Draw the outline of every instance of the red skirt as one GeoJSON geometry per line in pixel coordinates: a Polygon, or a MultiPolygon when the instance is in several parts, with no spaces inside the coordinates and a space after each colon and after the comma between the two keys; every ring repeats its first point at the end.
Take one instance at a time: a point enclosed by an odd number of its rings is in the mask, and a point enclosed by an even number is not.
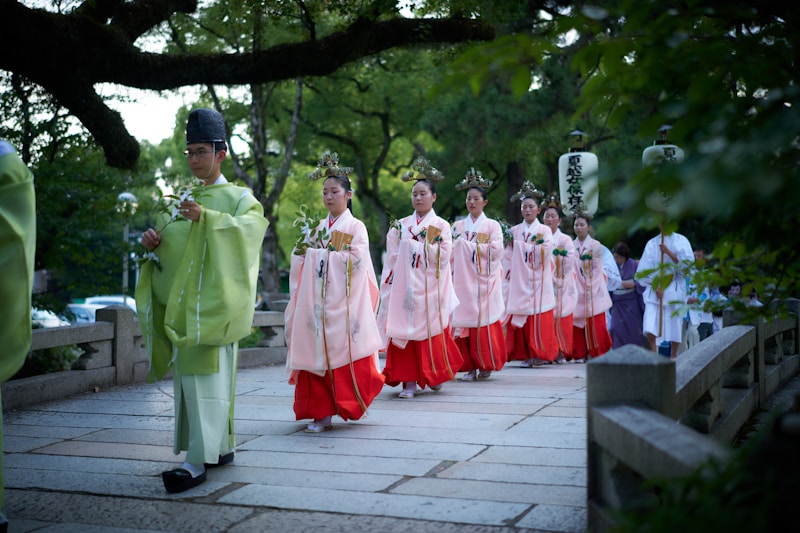
{"type": "Polygon", "coordinates": [[[555,332],[559,350],[565,357],[565,359],[570,360],[572,359],[573,345],[573,314],[555,320],[555,332]]]}
{"type": "Polygon", "coordinates": [[[509,320],[507,327],[506,341],[508,360],[523,360],[536,358],[546,361],[554,361],[558,355],[559,347],[555,330],[555,321],[553,311],[552,310],[542,313],[528,316],[524,325],[520,328],[513,326],[509,320]]]}
{"type": "Polygon", "coordinates": [[[590,318],[586,318],[586,328],[579,328],[573,325],[574,346],[572,358],[577,359],[592,357],[598,357],[608,352],[612,346],[611,336],[606,326],[606,317],[605,313],[601,313],[590,318]]]}
{"type": "Polygon", "coordinates": [[[320,376],[307,371],[298,371],[296,379],[294,409],[297,420],[306,419],[319,419],[329,416],[337,415],[346,420],[356,420],[360,418],[377,395],[381,392],[384,382],[384,377],[376,367],[373,357],[371,356],[354,361],[352,374],[349,365],[334,369],[331,375],[320,376]]]}
{"type": "Polygon", "coordinates": [[[506,361],[506,346],[502,323],[498,320],[492,324],[478,328],[465,328],[468,336],[460,337],[455,340],[463,357],[463,362],[460,371],[483,370],[501,370],[506,361]]]}
{"type": "Polygon", "coordinates": [[[446,329],[444,333],[431,337],[430,342],[426,340],[418,341],[408,341],[405,348],[400,348],[390,342],[386,354],[386,363],[383,373],[386,379],[386,385],[395,386],[404,382],[416,382],[420,388],[431,387],[453,379],[462,366],[463,358],[459,349],[452,336],[450,330],[446,329]]]}

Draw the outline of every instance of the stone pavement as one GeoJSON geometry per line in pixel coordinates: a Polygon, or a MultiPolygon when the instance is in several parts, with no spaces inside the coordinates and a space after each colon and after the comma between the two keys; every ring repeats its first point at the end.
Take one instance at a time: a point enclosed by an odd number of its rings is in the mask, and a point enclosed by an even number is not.
{"type": "Polygon", "coordinates": [[[207,483],[181,494],[169,495],[162,486],[160,472],[180,465],[184,457],[172,455],[173,402],[171,381],[105,390],[8,413],[5,417],[6,508],[12,532],[180,532],[213,531],[246,532],[358,531],[381,532],[580,532],[586,528],[586,367],[582,364],[551,365],[525,370],[514,361],[487,381],[446,383],[441,393],[425,391],[409,401],[397,398],[400,388],[385,387],[364,419],[345,423],[334,417],[334,430],[319,434],[304,434],[305,422],[294,420],[292,405],[293,387],[288,385],[282,365],[239,370],[235,414],[238,443],[236,459],[231,465],[209,470],[207,483]]]}

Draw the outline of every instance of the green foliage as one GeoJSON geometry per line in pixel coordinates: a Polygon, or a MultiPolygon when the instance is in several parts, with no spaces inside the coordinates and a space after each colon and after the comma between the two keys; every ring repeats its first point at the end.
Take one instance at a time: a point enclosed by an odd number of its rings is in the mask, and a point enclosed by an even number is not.
{"type": "Polygon", "coordinates": [[[297,211],[297,217],[292,224],[295,228],[299,228],[299,235],[295,244],[293,252],[294,255],[305,255],[307,248],[322,248],[322,242],[328,239],[327,230],[325,227],[319,228],[319,223],[323,217],[309,214],[309,207],[303,203],[297,211]]]}
{"type": "MultiPolygon", "coordinates": [[[[751,438],[724,463],[711,460],[686,477],[647,480],[643,488],[653,494],[634,508],[615,514],[616,533],[671,533],[677,531],[685,533],[704,533],[708,531],[777,531],[792,521],[797,484],[798,462],[796,458],[797,440],[790,430],[774,431],[773,426],[781,419],[773,417],[767,426],[751,438]]],[[[792,413],[783,416],[798,416],[792,413]]]]}
{"type": "Polygon", "coordinates": [[[50,373],[69,370],[71,366],[80,356],[82,352],[79,348],[74,346],[64,346],[33,351],[29,353],[21,369],[14,375],[12,379],[18,379],[50,373]]]}
{"type": "Polygon", "coordinates": [[[259,347],[259,344],[264,337],[263,331],[259,328],[252,328],[251,333],[247,336],[239,341],[238,345],[240,349],[250,348],[254,348],[259,347]]]}
{"type": "Polygon", "coordinates": [[[788,203],[800,194],[797,174],[800,151],[796,138],[800,114],[800,89],[796,79],[800,20],[792,6],[775,2],[742,4],[706,0],[688,3],[625,0],[600,7],[586,6],[555,14],[548,31],[505,39],[467,51],[470,64],[448,81],[480,85],[482,95],[498,80],[514,92],[515,63],[527,57],[531,64],[545,66],[559,57],[569,59],[580,91],[572,116],[574,122],[588,120],[623,140],[629,132],[636,134],[626,144],[597,148],[601,164],[601,212],[613,214],[596,226],[607,241],[629,239],[666,221],[685,230],[691,241],[713,251],[702,282],[714,287],[727,287],[737,278],[763,300],[800,295],[800,213],[788,203]],[[643,168],[638,154],[656,138],[659,126],[671,123],[668,141],[684,148],[687,157],[682,164],[643,168]],[[644,199],[659,191],[674,198],[662,211],[651,211],[644,199]]]}
{"type": "Polygon", "coordinates": [[[47,270],[49,282],[48,291],[35,297],[35,305],[60,311],[71,298],[80,298],[96,294],[120,292],[123,257],[133,249],[132,244],[123,242],[123,226],[127,220],[133,225],[131,214],[120,211],[117,196],[124,191],[133,192],[140,197],[139,189],[152,187],[153,177],[148,171],[149,160],[143,157],[139,171],[134,173],[118,171],[107,166],[101,152],[94,144],[85,130],[75,127],[76,121],[65,112],[58,102],[35,85],[15,74],[0,73],[0,106],[4,119],[0,126],[0,137],[10,140],[33,173],[36,192],[37,240],[35,268],[47,270]]]}
{"type": "Polygon", "coordinates": [[[525,34],[512,34],[500,37],[488,44],[475,45],[468,48],[450,64],[446,71],[446,77],[443,83],[434,88],[431,96],[436,97],[444,92],[463,85],[465,78],[473,96],[479,95],[486,87],[491,86],[498,76],[506,79],[514,97],[519,99],[529,91],[533,82],[531,64],[541,61],[556,50],[556,44],[546,40],[535,40],[525,34]]]}

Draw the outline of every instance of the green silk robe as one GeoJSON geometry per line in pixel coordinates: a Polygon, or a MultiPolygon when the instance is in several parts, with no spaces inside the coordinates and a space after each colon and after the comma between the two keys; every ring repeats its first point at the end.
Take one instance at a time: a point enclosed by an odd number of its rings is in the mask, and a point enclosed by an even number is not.
{"type": "Polygon", "coordinates": [[[16,373],[24,362],[31,345],[31,299],[36,236],[35,199],[33,175],[9,145],[0,141],[0,273],[0,300],[3,304],[3,320],[0,326],[0,344],[3,348],[0,358],[0,382],[8,380],[16,373]]]}
{"type": "MultiPolygon", "coordinates": [[[[0,273],[0,300],[3,306],[3,319],[0,324],[0,382],[6,381],[16,373],[25,361],[31,344],[31,299],[36,236],[35,197],[33,176],[8,142],[0,141],[0,273]]],[[[4,511],[4,484],[2,458],[2,452],[0,448],[0,516],[4,511]]],[[[0,443],[3,443],[2,418],[2,401],[0,398],[0,443]]]]}
{"type": "Polygon", "coordinates": [[[251,332],[261,246],[268,223],[263,214],[263,209],[249,189],[225,183],[202,187],[195,200],[204,207],[197,223],[180,218],[168,224],[161,232],[162,241],[154,251],[159,259],[160,269],[150,260],[142,266],[136,292],[138,315],[151,364],[148,381],[160,380],[172,369],[173,345],[176,349],[183,374],[212,374],[218,371],[218,347],[238,341],[251,332]]]}

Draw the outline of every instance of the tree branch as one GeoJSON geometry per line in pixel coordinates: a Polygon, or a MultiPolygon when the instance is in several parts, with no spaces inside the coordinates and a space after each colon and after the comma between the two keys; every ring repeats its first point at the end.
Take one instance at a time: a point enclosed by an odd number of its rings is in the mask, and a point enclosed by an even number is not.
{"type": "Polygon", "coordinates": [[[254,53],[193,55],[187,54],[157,54],[143,52],[133,44],[137,37],[178,12],[193,12],[197,6],[196,0],[154,0],[87,2],[71,13],[64,15],[26,7],[14,0],[0,0],[0,18],[4,23],[4,31],[0,33],[0,45],[9,50],[24,50],[24,53],[0,54],[0,69],[21,74],[50,92],[82,122],[105,151],[108,165],[121,168],[133,168],[138,158],[139,149],[135,139],[128,133],[120,116],[105,105],[94,89],[94,84],[111,83],[143,89],[168,90],[190,85],[241,85],[265,83],[310,76],[328,76],[345,64],[388,49],[402,46],[425,45],[494,39],[494,29],[483,21],[460,18],[438,19],[411,19],[397,18],[376,22],[359,18],[346,29],[316,40],[278,45],[254,53]]]}

